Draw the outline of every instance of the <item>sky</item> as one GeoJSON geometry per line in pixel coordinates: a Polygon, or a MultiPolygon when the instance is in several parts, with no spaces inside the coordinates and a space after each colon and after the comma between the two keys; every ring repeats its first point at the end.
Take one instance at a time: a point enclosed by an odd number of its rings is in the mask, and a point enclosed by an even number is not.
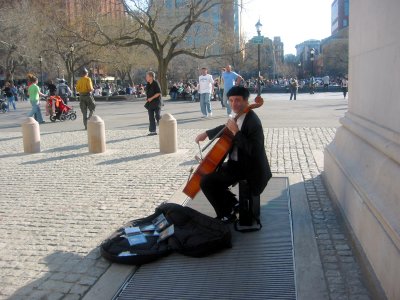
{"type": "Polygon", "coordinates": [[[257,35],[255,25],[259,18],[262,25],[261,34],[262,35],[271,39],[275,36],[280,36],[281,40],[284,44],[284,50],[285,54],[296,54],[295,46],[306,40],[313,39],[321,40],[331,35],[331,5],[334,0],[243,0],[243,10],[242,14],[243,20],[243,31],[247,38],[257,35]]]}

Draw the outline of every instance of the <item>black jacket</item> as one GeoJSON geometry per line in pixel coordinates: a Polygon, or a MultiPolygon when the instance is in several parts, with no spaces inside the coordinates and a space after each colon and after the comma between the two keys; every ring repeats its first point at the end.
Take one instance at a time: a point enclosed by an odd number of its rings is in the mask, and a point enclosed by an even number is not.
{"type": "MultiPolygon", "coordinates": [[[[243,171],[253,194],[258,195],[262,193],[272,175],[266,154],[264,144],[264,134],[262,125],[260,120],[254,111],[250,110],[245,117],[240,131],[235,136],[233,140],[233,146],[237,146],[238,150],[238,160],[240,167],[243,171]]],[[[207,131],[206,132],[210,140],[217,135],[225,125],[222,125],[207,131]]]]}
{"type": "MultiPolygon", "coordinates": [[[[151,84],[149,83],[147,83],[146,88],[146,97],[149,98],[153,96],[158,93],[162,94],[161,93],[161,89],[160,85],[158,81],[154,80],[151,84]]],[[[149,109],[153,109],[160,108],[161,106],[161,96],[159,96],[151,101],[150,103],[149,101],[149,109]]]]}

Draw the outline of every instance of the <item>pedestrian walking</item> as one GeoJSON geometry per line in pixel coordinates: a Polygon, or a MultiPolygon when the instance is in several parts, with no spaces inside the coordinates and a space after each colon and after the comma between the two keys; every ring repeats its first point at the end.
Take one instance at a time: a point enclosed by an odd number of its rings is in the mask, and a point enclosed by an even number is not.
{"type": "Polygon", "coordinates": [[[225,105],[227,109],[227,113],[229,117],[232,117],[232,110],[230,104],[228,100],[227,94],[232,87],[234,86],[238,86],[243,79],[240,75],[235,72],[232,71],[232,69],[231,65],[227,65],[226,67],[226,71],[222,73],[222,77],[224,82],[224,95],[223,93],[224,105],[225,105]]]}
{"type": "Polygon", "coordinates": [[[93,90],[92,80],[88,77],[88,71],[85,67],[81,72],[82,77],[78,80],[76,85],[76,89],[79,94],[80,106],[81,111],[83,115],[83,123],[86,131],[87,127],[87,121],[92,116],[96,106],[94,98],[92,94],[93,90]],[[87,114],[89,109],[89,115],[87,114]]]}
{"type": "Polygon", "coordinates": [[[294,77],[290,79],[290,100],[292,100],[293,96],[295,101],[296,99],[296,98],[298,90],[298,82],[296,77],[294,77]]]}
{"type": "Polygon", "coordinates": [[[211,95],[213,94],[214,86],[214,81],[212,77],[212,75],[208,74],[208,72],[207,68],[203,67],[201,70],[201,74],[199,77],[199,81],[198,86],[197,86],[200,99],[200,106],[202,114],[203,117],[207,117],[212,116],[211,99],[211,95]]]}
{"type": "Polygon", "coordinates": [[[16,109],[16,107],[14,94],[12,90],[12,86],[11,82],[6,82],[4,89],[3,87],[3,92],[4,92],[7,99],[8,104],[7,108],[7,112],[8,110],[9,112],[11,104],[13,107],[15,111],[16,109]]]}
{"type": "Polygon", "coordinates": [[[313,76],[310,78],[309,86],[310,92],[310,94],[314,94],[315,92],[314,93],[315,87],[315,80],[313,76]]]}
{"type": "Polygon", "coordinates": [[[31,74],[28,76],[29,86],[28,91],[30,103],[31,103],[32,108],[31,112],[28,113],[28,117],[30,117],[34,116],[35,120],[40,124],[46,123],[43,119],[40,107],[40,96],[44,97],[46,95],[42,93],[41,93],[40,89],[38,85],[38,78],[31,74]]]}
{"type": "Polygon", "coordinates": [[[155,78],[155,73],[149,70],[146,74],[146,79],[147,83],[146,88],[146,101],[145,106],[148,111],[149,121],[149,136],[153,135],[157,135],[156,128],[156,123],[159,124],[161,108],[161,88],[159,82],[155,78]]]}
{"type": "Polygon", "coordinates": [[[348,89],[348,81],[346,77],[344,77],[341,81],[341,87],[343,94],[345,100],[347,95],[348,89]]]}
{"type": "Polygon", "coordinates": [[[71,90],[64,79],[60,79],[59,82],[56,87],[56,94],[61,97],[66,105],[68,104],[69,98],[72,94],[72,92],[71,90]]]}

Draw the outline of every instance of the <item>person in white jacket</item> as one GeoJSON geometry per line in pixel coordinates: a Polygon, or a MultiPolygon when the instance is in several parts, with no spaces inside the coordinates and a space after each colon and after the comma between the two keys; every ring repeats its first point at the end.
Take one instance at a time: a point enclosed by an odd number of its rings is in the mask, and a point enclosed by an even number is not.
{"type": "Polygon", "coordinates": [[[211,100],[211,96],[213,93],[214,85],[214,81],[212,77],[212,75],[208,74],[208,72],[207,68],[203,67],[201,70],[201,74],[199,77],[199,82],[197,87],[200,98],[200,106],[203,117],[207,117],[212,116],[211,100]]]}

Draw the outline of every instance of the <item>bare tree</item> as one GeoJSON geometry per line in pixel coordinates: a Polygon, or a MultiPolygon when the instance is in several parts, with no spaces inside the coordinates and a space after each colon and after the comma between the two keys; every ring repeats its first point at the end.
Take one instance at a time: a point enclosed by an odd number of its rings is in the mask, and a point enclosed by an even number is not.
{"type": "MultiPolygon", "coordinates": [[[[76,35],[80,38],[100,46],[106,46],[111,44],[124,47],[143,45],[155,56],[158,64],[158,76],[162,89],[163,95],[167,95],[167,74],[169,63],[177,56],[184,55],[199,59],[211,57],[220,57],[221,53],[216,48],[218,36],[210,36],[209,32],[214,32],[213,24],[204,16],[220,6],[230,2],[225,0],[189,0],[182,2],[182,5],[169,10],[165,8],[164,1],[142,0],[122,0],[125,10],[129,18],[124,19],[119,22],[108,22],[95,16],[84,24],[93,33],[89,38],[75,31],[76,35]]],[[[229,36],[229,31],[224,34],[229,36]]],[[[232,49],[232,53],[238,50],[232,49]]]]}
{"type": "Polygon", "coordinates": [[[10,1],[5,1],[0,9],[0,32],[2,33],[0,39],[0,67],[5,74],[6,81],[14,80],[14,74],[18,68],[26,68],[27,62],[29,58],[27,44],[26,46],[24,38],[29,27],[28,22],[18,22],[20,16],[17,12],[26,12],[26,7],[23,2],[18,4],[18,5],[10,1]]]}
{"type": "Polygon", "coordinates": [[[334,41],[324,47],[322,54],[323,65],[323,69],[325,74],[334,75],[342,75],[348,74],[348,39],[339,39],[341,40],[334,41]]]}

